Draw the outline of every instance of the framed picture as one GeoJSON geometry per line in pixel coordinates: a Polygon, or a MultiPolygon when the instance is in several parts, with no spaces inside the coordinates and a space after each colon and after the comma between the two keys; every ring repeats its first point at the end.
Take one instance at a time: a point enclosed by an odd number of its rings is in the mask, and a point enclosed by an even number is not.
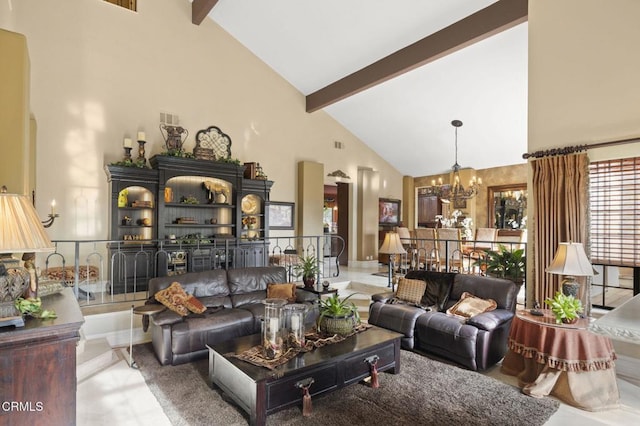
{"type": "Polygon", "coordinates": [[[269,228],[276,230],[294,230],[294,211],[295,203],[291,202],[270,202],[268,209],[269,228]]]}
{"type": "Polygon", "coordinates": [[[379,225],[398,226],[400,222],[401,206],[401,201],[396,199],[380,198],[379,201],[379,225]]]}
{"type": "Polygon", "coordinates": [[[467,200],[465,199],[454,199],[453,201],[453,205],[454,209],[466,209],[467,207],[467,200]]]}

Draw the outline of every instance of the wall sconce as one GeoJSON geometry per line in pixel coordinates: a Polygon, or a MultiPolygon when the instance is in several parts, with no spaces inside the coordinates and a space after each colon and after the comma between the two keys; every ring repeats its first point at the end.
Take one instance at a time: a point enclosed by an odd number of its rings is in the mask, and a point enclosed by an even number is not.
{"type": "Polygon", "coordinates": [[[54,222],[57,217],[59,217],[59,214],[55,213],[55,207],[56,203],[55,200],[52,200],[51,205],[51,213],[48,214],[48,219],[40,222],[42,223],[44,228],[48,228],[53,225],[54,222]]]}
{"type": "MultiPolygon", "coordinates": [[[[59,215],[55,213],[55,200],[52,200],[51,207],[51,212],[52,213],[48,214],[48,219],[41,221],[42,224],[44,228],[47,228],[51,226],[59,215]]],[[[8,189],[4,184],[0,189],[0,193],[7,193],[8,189]]],[[[35,204],[35,191],[32,191],[32,203],[35,204]]]]}

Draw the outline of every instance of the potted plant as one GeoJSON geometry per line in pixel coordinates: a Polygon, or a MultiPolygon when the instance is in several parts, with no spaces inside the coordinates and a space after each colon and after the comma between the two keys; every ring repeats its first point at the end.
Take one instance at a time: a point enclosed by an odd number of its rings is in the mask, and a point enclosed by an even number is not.
{"type": "Polygon", "coordinates": [[[549,306],[556,319],[556,323],[574,323],[580,318],[580,314],[583,310],[582,304],[580,300],[575,298],[573,295],[566,295],[558,291],[553,298],[549,298],[544,301],[549,306]]]}
{"type": "Polygon", "coordinates": [[[354,329],[360,322],[360,318],[357,306],[353,302],[348,300],[354,293],[341,299],[335,294],[319,301],[319,314],[317,324],[319,332],[326,335],[347,335],[352,333],[354,329]]]}
{"type": "Polygon", "coordinates": [[[294,271],[297,277],[302,277],[305,287],[310,288],[314,286],[316,277],[319,272],[318,260],[314,255],[300,257],[298,264],[294,266],[294,271]]]}
{"type": "Polygon", "coordinates": [[[510,280],[520,285],[523,283],[525,272],[526,262],[524,249],[509,250],[503,245],[499,243],[497,251],[490,250],[486,252],[486,257],[477,261],[476,264],[481,268],[486,268],[486,273],[491,276],[498,278],[502,278],[510,280]]]}

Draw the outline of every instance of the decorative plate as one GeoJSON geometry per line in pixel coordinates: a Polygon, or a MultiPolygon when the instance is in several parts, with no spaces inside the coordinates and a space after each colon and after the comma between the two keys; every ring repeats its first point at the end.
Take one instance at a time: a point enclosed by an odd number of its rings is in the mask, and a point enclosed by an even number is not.
{"type": "Polygon", "coordinates": [[[258,205],[255,199],[253,198],[248,197],[244,197],[241,204],[242,210],[243,213],[248,214],[254,214],[258,213],[258,205]]]}

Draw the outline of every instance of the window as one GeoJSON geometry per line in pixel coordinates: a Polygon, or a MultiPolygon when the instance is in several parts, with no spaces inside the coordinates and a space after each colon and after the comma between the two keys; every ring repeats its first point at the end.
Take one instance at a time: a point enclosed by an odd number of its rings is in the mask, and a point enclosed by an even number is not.
{"type": "Polygon", "coordinates": [[[589,168],[590,176],[591,236],[591,257],[592,263],[599,264],[636,267],[640,265],[640,157],[603,161],[591,163],[589,168]]]}

